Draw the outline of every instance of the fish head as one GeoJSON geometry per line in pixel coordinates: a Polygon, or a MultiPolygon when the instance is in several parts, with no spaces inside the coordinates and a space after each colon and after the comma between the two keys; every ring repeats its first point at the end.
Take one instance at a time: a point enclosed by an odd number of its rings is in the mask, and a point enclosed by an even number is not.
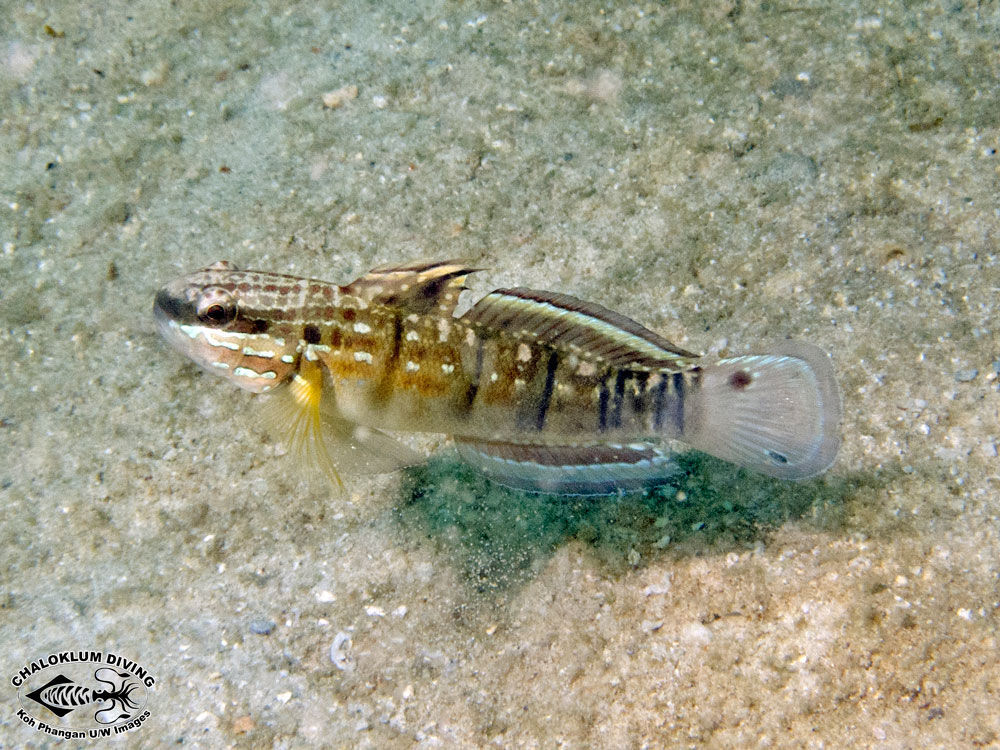
{"type": "Polygon", "coordinates": [[[287,277],[240,270],[227,261],[220,261],[191,274],[178,278],[160,289],[155,298],[154,315],[158,331],[173,348],[207,371],[226,378],[241,387],[254,393],[267,391],[290,378],[298,367],[298,337],[284,334],[278,322],[287,316],[287,301],[261,292],[276,285],[270,282],[287,277]]]}

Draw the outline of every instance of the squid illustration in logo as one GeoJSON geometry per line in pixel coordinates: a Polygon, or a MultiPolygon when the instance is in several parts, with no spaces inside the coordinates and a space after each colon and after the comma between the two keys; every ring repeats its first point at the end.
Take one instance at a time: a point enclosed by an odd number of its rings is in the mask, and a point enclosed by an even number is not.
{"type": "Polygon", "coordinates": [[[60,674],[41,687],[26,696],[46,708],[57,716],[62,717],[79,708],[93,704],[99,704],[94,719],[101,724],[111,724],[130,718],[139,705],[131,694],[142,687],[128,672],[119,672],[110,668],[104,667],[96,670],[93,675],[97,681],[107,686],[96,689],[75,683],[70,679],[60,674]]]}

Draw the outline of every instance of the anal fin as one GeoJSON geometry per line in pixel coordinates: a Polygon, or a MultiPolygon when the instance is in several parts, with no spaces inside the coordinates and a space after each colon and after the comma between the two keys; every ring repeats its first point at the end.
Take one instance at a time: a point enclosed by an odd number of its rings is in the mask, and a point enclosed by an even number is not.
{"type": "Polygon", "coordinates": [[[677,473],[677,466],[670,456],[655,446],[643,443],[582,445],[551,445],[492,442],[455,438],[461,458],[499,484],[521,490],[569,495],[605,495],[625,491],[642,489],[662,483],[677,473]]]}

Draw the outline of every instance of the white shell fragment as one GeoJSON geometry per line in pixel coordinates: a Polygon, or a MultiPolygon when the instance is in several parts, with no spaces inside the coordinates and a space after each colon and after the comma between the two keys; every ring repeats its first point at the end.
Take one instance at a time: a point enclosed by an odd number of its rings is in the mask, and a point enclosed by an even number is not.
{"type": "Polygon", "coordinates": [[[348,672],[353,671],[355,665],[353,659],[348,653],[352,645],[351,637],[347,632],[339,631],[334,638],[330,650],[330,657],[331,661],[339,670],[348,672]]]}

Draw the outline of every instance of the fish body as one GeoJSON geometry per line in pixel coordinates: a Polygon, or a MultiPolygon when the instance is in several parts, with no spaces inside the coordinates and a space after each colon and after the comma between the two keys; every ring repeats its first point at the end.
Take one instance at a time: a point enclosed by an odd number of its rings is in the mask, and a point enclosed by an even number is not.
{"type": "Polygon", "coordinates": [[[283,393],[275,422],[285,422],[292,438],[339,482],[339,466],[352,461],[377,467],[395,452],[381,430],[447,433],[454,436],[461,455],[501,483],[523,488],[578,494],[595,494],[656,483],[674,470],[662,443],[672,438],[771,475],[794,479],[818,474],[831,464],[838,448],[839,398],[830,360],[820,349],[804,344],[785,344],[771,354],[725,359],[709,364],[622,315],[566,295],[520,288],[494,290],[457,318],[454,312],[467,275],[475,270],[457,261],[381,267],[345,286],[279,274],[240,270],[223,261],[170,283],[157,294],[154,312],[159,330],[170,343],[202,367],[250,391],[283,393]]]}

